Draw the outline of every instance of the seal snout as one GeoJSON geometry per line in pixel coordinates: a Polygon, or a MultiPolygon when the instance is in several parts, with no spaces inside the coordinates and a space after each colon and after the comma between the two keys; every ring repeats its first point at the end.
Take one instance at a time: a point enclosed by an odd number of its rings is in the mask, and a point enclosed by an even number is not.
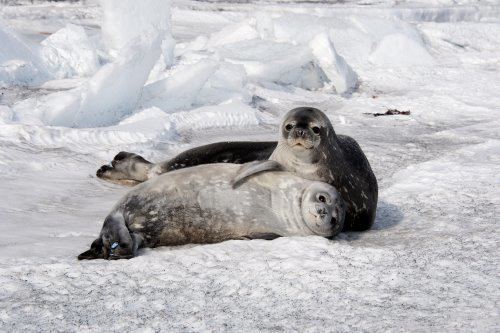
{"type": "Polygon", "coordinates": [[[319,216],[323,219],[327,214],[328,216],[328,211],[325,206],[320,204],[316,204],[316,211],[319,216]]]}
{"type": "Polygon", "coordinates": [[[97,170],[96,175],[97,177],[102,178],[106,173],[107,172],[113,169],[113,167],[108,165],[103,165],[97,170]]]}

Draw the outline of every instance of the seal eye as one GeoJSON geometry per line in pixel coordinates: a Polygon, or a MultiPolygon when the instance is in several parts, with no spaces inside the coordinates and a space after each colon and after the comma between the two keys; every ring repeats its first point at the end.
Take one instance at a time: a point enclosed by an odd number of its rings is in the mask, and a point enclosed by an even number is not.
{"type": "Polygon", "coordinates": [[[293,127],[293,125],[292,124],[288,124],[285,126],[285,129],[286,131],[290,131],[293,127]]]}
{"type": "Polygon", "coordinates": [[[320,128],[316,126],[312,127],[312,129],[313,133],[318,135],[320,132],[320,128]]]}
{"type": "Polygon", "coordinates": [[[326,199],[324,195],[319,195],[318,198],[318,200],[324,203],[326,202],[326,199]]]}

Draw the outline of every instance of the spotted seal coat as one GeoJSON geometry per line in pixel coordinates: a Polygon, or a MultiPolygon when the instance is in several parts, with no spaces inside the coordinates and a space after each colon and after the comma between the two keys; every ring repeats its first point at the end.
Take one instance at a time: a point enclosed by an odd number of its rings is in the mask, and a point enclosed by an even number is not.
{"type": "Polygon", "coordinates": [[[326,183],[308,180],[285,171],[262,171],[240,182],[240,174],[246,170],[260,168],[266,170],[276,169],[279,165],[273,161],[263,161],[242,165],[225,163],[202,165],[166,173],[136,186],[118,202],[105,220],[100,235],[92,244],[90,249],[80,255],[78,259],[94,259],[98,258],[117,259],[134,257],[139,247],[151,247],[197,243],[213,243],[231,239],[270,239],[282,236],[303,236],[314,235],[332,237],[342,230],[345,213],[344,202],[334,187],[326,183]]]}

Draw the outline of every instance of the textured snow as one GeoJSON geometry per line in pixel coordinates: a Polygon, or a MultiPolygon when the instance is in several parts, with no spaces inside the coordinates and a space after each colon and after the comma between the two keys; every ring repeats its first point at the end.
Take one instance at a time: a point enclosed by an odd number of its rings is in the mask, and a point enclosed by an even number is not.
{"type": "Polygon", "coordinates": [[[92,3],[39,3],[0,7],[2,19],[0,26],[0,194],[0,331],[333,331],[498,332],[500,294],[498,236],[500,197],[500,34],[500,6],[494,1],[425,1],[411,2],[347,1],[343,4],[286,1],[259,3],[182,1],[173,2],[171,22],[167,4],[161,1],[138,6],[136,1],[111,1],[124,16],[115,15],[92,3]],[[291,107],[309,105],[325,110],[338,133],[353,136],[363,147],[379,181],[379,207],[374,229],[361,233],[343,233],[333,240],[314,237],[243,241],[144,250],[134,260],[78,262],[75,258],[98,236],[104,218],[127,188],[97,180],[94,171],[121,150],[132,151],[158,162],[194,146],[225,140],[276,140],[280,118],[291,107]],[[96,72],[83,74],[76,66],[88,64],[71,42],[82,40],[99,56],[96,72]],[[52,68],[55,77],[73,77],[51,81],[38,52],[43,40],[49,41],[58,66],[52,68]],[[410,116],[374,117],[366,113],[384,112],[389,108],[412,111],[410,116]],[[78,33],[71,38],[67,25],[78,33]]]}

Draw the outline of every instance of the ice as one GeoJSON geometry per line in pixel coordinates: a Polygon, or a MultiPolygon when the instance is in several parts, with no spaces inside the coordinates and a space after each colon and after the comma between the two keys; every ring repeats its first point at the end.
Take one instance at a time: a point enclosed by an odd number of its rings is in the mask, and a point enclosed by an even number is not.
{"type": "Polygon", "coordinates": [[[211,42],[213,46],[218,46],[238,42],[244,40],[249,40],[254,39],[259,37],[259,34],[256,29],[252,25],[252,20],[248,20],[243,22],[228,26],[219,31],[211,36],[211,42]]]}
{"type": "Polygon", "coordinates": [[[215,60],[205,59],[196,63],[183,65],[176,68],[171,72],[170,76],[164,79],[157,81],[146,86],[142,95],[141,106],[146,107],[155,106],[165,111],[171,111],[191,107],[194,103],[196,98],[205,84],[212,74],[217,70],[218,64],[215,60]]]}
{"type": "Polygon", "coordinates": [[[137,107],[142,90],[154,65],[160,57],[162,40],[167,33],[164,29],[168,26],[169,12],[165,1],[157,0],[157,7],[152,3],[147,6],[134,7],[135,1],[118,1],[118,8],[111,7],[111,2],[105,1],[104,10],[103,34],[109,46],[111,54],[115,57],[113,61],[100,68],[97,73],[81,86],[70,91],[54,93],[31,103],[20,103],[14,108],[20,119],[39,117],[43,123],[57,126],[80,127],[105,126],[115,124],[125,116],[131,114],[137,107]],[[129,20],[130,32],[127,43],[123,44],[126,36],[118,34],[116,30],[122,28],[125,24],[124,20],[129,20]],[[156,15],[151,22],[146,19],[152,7],[156,8],[156,15]],[[129,12],[133,7],[135,12],[129,12]],[[113,11],[112,15],[106,12],[113,11]],[[140,12],[142,7],[144,13],[140,12]]]}
{"type": "MultiPolygon", "coordinates": [[[[320,2],[174,1],[172,22],[164,21],[157,8],[167,8],[165,3],[109,1],[108,23],[101,28],[102,10],[92,2],[21,2],[21,6],[1,5],[0,63],[9,80],[0,89],[0,331],[283,331],[384,332],[388,331],[493,332],[499,327],[498,306],[500,295],[498,237],[498,208],[500,204],[500,129],[499,112],[500,8],[494,1],[349,1],[325,4],[320,2]],[[241,241],[140,250],[139,256],[130,260],[78,262],[76,258],[97,237],[105,216],[128,188],[100,181],[94,172],[120,151],[135,152],[154,162],[166,160],[190,148],[218,141],[265,141],[278,139],[280,118],[291,108],[308,105],[324,110],[338,133],[353,136],[365,152],[379,182],[379,198],[376,222],[371,231],[342,233],[334,240],[315,237],[241,241]],[[69,24],[81,26],[97,49],[102,65],[91,78],[75,72],[70,79],[41,78],[43,66],[38,56],[38,43],[69,24]],[[353,92],[338,95],[334,77],[347,84],[349,76],[342,68],[351,68],[359,78],[353,92]],[[407,116],[371,116],[389,108],[412,112],[407,116]]],[[[72,45],[60,44],[59,50],[74,50],[72,45]]]]}
{"type": "Polygon", "coordinates": [[[243,65],[246,71],[248,78],[256,82],[277,82],[287,85],[292,85],[309,89],[316,89],[321,87],[326,79],[320,68],[313,63],[313,56],[309,48],[288,43],[279,43],[267,40],[254,39],[225,45],[218,49],[218,53],[221,58],[233,63],[243,65]]]}
{"type": "Polygon", "coordinates": [[[349,92],[354,90],[357,84],[357,75],[347,63],[344,58],[337,53],[327,33],[322,33],[315,37],[309,44],[317,61],[326,75],[333,85],[337,93],[341,94],[349,92]]]}
{"type": "Polygon", "coordinates": [[[0,87],[6,87],[19,85],[24,86],[31,86],[41,82],[40,76],[43,76],[42,72],[31,62],[27,62],[23,60],[16,59],[12,60],[4,61],[0,66],[0,87]]]}
{"type": "Polygon", "coordinates": [[[37,49],[33,47],[23,38],[7,27],[4,21],[0,18],[0,87],[6,87],[18,85],[31,86],[38,84],[50,77],[47,72],[39,56],[37,49]]]}
{"type": "Polygon", "coordinates": [[[391,66],[389,67],[400,66],[430,65],[434,64],[433,58],[427,51],[423,45],[408,37],[407,35],[397,33],[395,34],[391,34],[383,38],[378,44],[376,48],[371,55],[369,59],[371,63],[381,66],[391,66]]]}
{"type": "Polygon", "coordinates": [[[41,56],[46,66],[53,75],[57,78],[69,78],[75,76],[90,76],[99,68],[99,60],[96,48],[87,36],[83,27],[72,24],[68,24],[63,28],[51,35],[41,42],[41,56]]]}
{"type": "MultiPolygon", "coordinates": [[[[121,49],[127,48],[130,41],[139,37],[145,32],[153,30],[163,33],[165,35],[170,35],[170,1],[146,0],[140,2],[128,0],[104,0],[100,2],[103,9],[102,35],[110,54],[116,56],[122,54],[121,49]]],[[[166,36],[161,36],[162,39],[166,36]]]]}

